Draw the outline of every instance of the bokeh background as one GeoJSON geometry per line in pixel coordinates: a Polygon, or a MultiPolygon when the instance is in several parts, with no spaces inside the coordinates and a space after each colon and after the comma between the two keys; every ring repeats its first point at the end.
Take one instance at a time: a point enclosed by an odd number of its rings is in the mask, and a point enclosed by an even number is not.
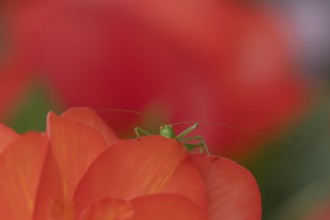
{"type": "MultiPolygon", "coordinates": [[[[133,128],[139,126],[156,134],[161,123],[174,123],[190,121],[202,121],[194,133],[204,137],[212,153],[230,157],[248,168],[255,175],[260,187],[263,200],[263,220],[323,220],[330,219],[330,119],[329,86],[330,30],[330,3],[326,0],[262,0],[256,1],[175,0],[27,0],[1,0],[0,5],[0,120],[20,132],[31,130],[44,131],[47,112],[51,110],[59,113],[72,106],[89,106],[95,109],[122,138],[134,137],[133,128]]],[[[193,123],[183,123],[175,125],[176,130],[181,131],[193,123]]]]}

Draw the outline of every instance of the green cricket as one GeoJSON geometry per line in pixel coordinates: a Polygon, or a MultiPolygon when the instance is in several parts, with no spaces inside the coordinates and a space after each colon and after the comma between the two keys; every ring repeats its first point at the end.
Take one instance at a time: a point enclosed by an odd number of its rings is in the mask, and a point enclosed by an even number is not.
{"type": "MultiPolygon", "coordinates": [[[[246,132],[255,135],[260,136],[273,141],[300,148],[304,147],[291,141],[282,139],[253,130],[239,127],[222,123],[206,121],[185,121],[173,124],[167,124],[160,126],[159,135],[163,136],[167,138],[172,138],[184,144],[187,149],[190,150],[199,147],[207,154],[210,154],[209,150],[207,146],[203,137],[201,136],[185,137],[190,133],[199,126],[199,123],[228,128],[243,132],[246,132]],[[180,124],[184,124],[186,123],[193,123],[193,125],[189,127],[178,135],[176,135],[173,129],[172,125],[180,124]],[[189,141],[200,141],[197,143],[189,143],[189,141]]],[[[105,111],[111,111],[126,112],[142,116],[146,118],[151,118],[146,114],[132,110],[122,109],[96,109],[100,112],[105,111]]],[[[150,135],[152,134],[138,127],[135,127],[134,130],[138,138],[144,135],[150,135]]]]}
{"type": "MultiPolygon", "coordinates": [[[[209,150],[207,146],[203,137],[201,136],[185,137],[200,125],[196,122],[185,130],[180,133],[180,134],[176,135],[173,129],[172,125],[167,124],[163,125],[160,126],[160,128],[159,135],[168,138],[172,138],[184,144],[187,149],[190,150],[200,147],[202,154],[203,150],[204,150],[206,154],[210,154],[209,150]],[[190,143],[188,142],[193,141],[195,140],[200,141],[197,143],[190,143]]],[[[138,127],[135,127],[134,130],[138,138],[144,135],[151,135],[150,133],[138,127]]]]}

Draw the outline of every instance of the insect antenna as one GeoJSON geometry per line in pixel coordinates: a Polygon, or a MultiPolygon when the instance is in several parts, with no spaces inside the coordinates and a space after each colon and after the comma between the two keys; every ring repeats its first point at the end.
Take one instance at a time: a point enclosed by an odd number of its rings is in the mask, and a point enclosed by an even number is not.
{"type": "MultiPolygon", "coordinates": [[[[102,117],[108,117],[110,116],[103,114],[107,112],[124,113],[128,113],[133,115],[138,116],[138,121],[133,120],[135,119],[130,118],[129,123],[125,126],[128,128],[125,128],[118,131],[118,129],[117,128],[118,133],[122,133],[126,135],[125,136],[130,137],[128,136],[127,136],[130,131],[133,131],[133,127],[132,129],[127,129],[132,126],[132,127],[136,126],[147,127],[151,130],[154,131],[158,131],[159,129],[159,124],[163,124],[161,122],[161,118],[156,115],[144,113],[135,110],[120,108],[98,108],[93,110],[95,111],[102,115],[102,117]],[[159,123],[154,123],[157,122],[159,123]]],[[[114,117],[111,126],[115,127],[121,124],[119,118],[121,117],[114,117]]]]}
{"type": "Polygon", "coordinates": [[[146,114],[136,111],[127,109],[113,108],[102,108],[100,109],[94,109],[95,111],[100,112],[123,112],[132,113],[136,115],[145,117],[146,118],[150,118],[150,116],[146,114]]]}
{"type": "Polygon", "coordinates": [[[172,126],[183,124],[192,123],[194,123],[205,124],[217,126],[224,127],[232,129],[243,132],[245,132],[256,135],[261,136],[267,139],[280,143],[289,145],[300,148],[303,148],[303,146],[295,143],[289,140],[287,140],[272,136],[255,130],[244,128],[227,124],[223,123],[214,122],[208,121],[194,121],[190,120],[192,121],[185,121],[174,123],[168,124],[172,126]]]}

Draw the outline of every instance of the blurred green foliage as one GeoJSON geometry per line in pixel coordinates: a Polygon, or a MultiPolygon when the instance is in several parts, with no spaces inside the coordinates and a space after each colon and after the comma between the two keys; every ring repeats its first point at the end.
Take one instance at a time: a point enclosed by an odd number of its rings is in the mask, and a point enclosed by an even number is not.
{"type": "Polygon", "coordinates": [[[23,133],[31,130],[40,131],[45,131],[46,127],[46,120],[48,111],[53,111],[59,114],[59,104],[54,101],[46,90],[41,84],[36,83],[33,85],[31,85],[29,90],[24,99],[15,110],[14,115],[11,120],[6,123],[16,131],[19,133],[23,133]]]}
{"type": "Polygon", "coordinates": [[[259,184],[261,192],[263,204],[263,219],[268,220],[301,220],[308,213],[315,209],[322,201],[330,198],[330,162],[329,158],[330,152],[330,122],[329,118],[330,106],[326,97],[320,98],[307,115],[294,127],[289,134],[282,135],[284,140],[292,140],[295,144],[302,145],[298,147],[288,144],[273,142],[265,144],[260,152],[254,158],[250,158],[242,163],[245,166],[254,174],[259,184]]]}

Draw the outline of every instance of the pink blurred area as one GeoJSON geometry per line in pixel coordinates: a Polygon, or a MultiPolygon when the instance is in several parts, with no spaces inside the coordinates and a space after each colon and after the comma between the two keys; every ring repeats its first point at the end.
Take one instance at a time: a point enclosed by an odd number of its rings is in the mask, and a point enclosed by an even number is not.
{"type": "MultiPolygon", "coordinates": [[[[281,28],[266,11],[252,5],[228,1],[194,0],[167,1],[161,0],[120,0],[109,1],[103,0],[85,0],[45,1],[14,2],[8,1],[3,13],[6,25],[5,36],[9,43],[10,59],[23,61],[25,69],[14,70],[16,74],[29,74],[40,72],[38,76],[43,78],[65,106],[89,106],[97,109],[110,108],[120,108],[143,112],[156,116],[167,123],[189,120],[204,120],[223,123],[234,126],[267,133],[277,131],[293,122],[300,114],[304,112],[308,102],[310,85],[304,77],[295,60],[290,42],[283,33],[281,28]]],[[[198,132],[203,135],[208,142],[212,152],[217,154],[236,155],[248,152],[262,137],[231,129],[203,125],[198,132]]],[[[115,130],[125,132],[137,123],[136,116],[128,114],[124,117],[111,117],[111,113],[104,113],[104,117],[115,130]]]]}
{"type": "Polygon", "coordinates": [[[330,53],[330,2],[327,0],[309,0],[301,1],[293,0],[279,1],[271,0],[265,2],[264,6],[275,16],[274,18],[282,29],[282,32],[287,34],[287,38],[290,39],[290,44],[299,63],[304,69],[304,71],[311,75],[318,77],[317,75],[324,74],[329,67],[330,53]]]}

